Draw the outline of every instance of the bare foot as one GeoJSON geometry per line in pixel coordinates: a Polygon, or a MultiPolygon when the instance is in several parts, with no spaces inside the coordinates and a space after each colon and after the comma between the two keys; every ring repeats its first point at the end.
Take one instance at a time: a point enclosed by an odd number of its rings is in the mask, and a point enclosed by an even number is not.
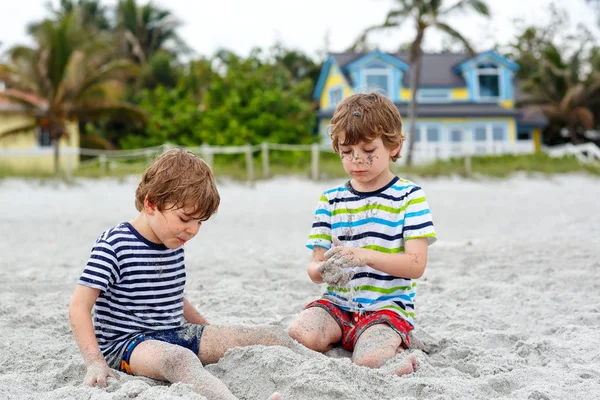
{"type": "Polygon", "coordinates": [[[280,394],[276,392],[274,393],[270,396],[268,400],[280,400],[281,398],[280,394]]]}
{"type": "Polygon", "coordinates": [[[417,362],[416,357],[412,354],[408,356],[407,360],[407,364],[400,367],[399,367],[394,371],[396,375],[400,376],[410,374],[416,371],[417,367],[417,362]]]}

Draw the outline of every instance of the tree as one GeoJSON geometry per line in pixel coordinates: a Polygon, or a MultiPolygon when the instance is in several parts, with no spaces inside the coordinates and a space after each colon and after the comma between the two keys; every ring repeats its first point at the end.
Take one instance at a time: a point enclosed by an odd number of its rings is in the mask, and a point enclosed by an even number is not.
{"type": "Polygon", "coordinates": [[[76,13],[80,24],[88,28],[96,29],[102,31],[106,31],[110,29],[111,25],[107,16],[107,7],[100,4],[99,0],[60,0],[59,6],[55,8],[49,1],[46,6],[55,20],[59,20],[67,16],[72,13],[76,13]]]}
{"type": "Polygon", "coordinates": [[[0,65],[0,80],[5,81],[9,90],[0,93],[0,95],[23,106],[36,122],[0,133],[0,135],[17,134],[37,128],[41,125],[48,130],[54,148],[55,170],[59,169],[59,140],[64,137],[68,137],[67,123],[81,118],[92,119],[105,117],[144,120],[146,116],[139,108],[121,101],[123,79],[136,74],[139,69],[128,60],[114,59],[114,51],[108,39],[96,33],[92,34],[83,29],[72,13],[56,21],[47,20],[38,25],[34,32],[36,47],[16,46],[9,51],[9,62],[0,65]]]}
{"type": "Polygon", "coordinates": [[[559,28],[561,22],[566,20],[566,14],[553,7],[550,24],[543,27],[525,26],[523,31],[510,46],[508,56],[515,60],[521,67],[517,74],[521,90],[524,94],[518,103],[533,112],[541,111],[550,121],[544,132],[547,142],[554,142],[563,128],[567,128],[572,144],[584,140],[581,130],[589,130],[595,127],[598,116],[593,114],[600,103],[600,77],[598,71],[600,50],[588,32],[579,28],[576,35],[572,35],[559,28]]]}
{"type": "Polygon", "coordinates": [[[120,0],[117,6],[117,33],[120,46],[121,56],[127,57],[140,64],[146,64],[157,52],[162,51],[173,55],[181,51],[189,50],[176,31],[180,23],[169,10],[159,8],[151,3],[141,6],[137,4],[136,0],[120,0]]]}
{"type": "Polygon", "coordinates": [[[416,35],[410,46],[410,62],[411,66],[410,77],[410,86],[412,93],[411,100],[408,111],[409,125],[408,147],[406,164],[410,166],[413,160],[414,137],[416,129],[417,101],[417,92],[419,85],[420,75],[422,64],[422,45],[427,29],[433,27],[462,44],[467,51],[473,53],[473,49],[467,40],[461,34],[443,20],[460,11],[473,11],[484,16],[489,16],[489,10],[485,0],[460,0],[452,6],[444,7],[444,0],[394,0],[398,7],[389,11],[383,24],[370,27],[366,29],[356,42],[354,48],[365,45],[368,34],[373,31],[380,30],[396,29],[408,21],[414,22],[416,29],[416,35]]]}
{"type": "Polygon", "coordinates": [[[308,79],[296,82],[290,78],[290,71],[278,62],[264,60],[256,49],[247,59],[228,51],[220,51],[213,60],[202,59],[192,62],[176,88],[167,88],[159,86],[153,90],[143,90],[139,104],[149,114],[149,122],[143,132],[135,132],[122,139],[120,143],[124,147],[134,147],[159,145],[167,141],[180,145],[193,146],[204,144],[223,146],[257,144],[266,141],[277,143],[310,143],[317,140],[312,134],[315,117],[310,98],[313,87],[312,81],[308,79]]]}

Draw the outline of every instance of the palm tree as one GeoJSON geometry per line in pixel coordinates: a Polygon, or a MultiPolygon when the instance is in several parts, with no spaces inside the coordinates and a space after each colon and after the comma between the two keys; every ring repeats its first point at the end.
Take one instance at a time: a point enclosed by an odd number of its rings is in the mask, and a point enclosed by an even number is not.
{"type": "Polygon", "coordinates": [[[522,89],[528,96],[519,103],[522,105],[531,105],[530,109],[534,112],[538,110],[542,111],[551,123],[559,127],[567,127],[572,144],[581,141],[577,134],[577,128],[593,129],[595,125],[595,117],[592,108],[600,103],[600,77],[596,71],[585,77],[582,71],[584,64],[581,51],[576,52],[566,60],[564,60],[559,49],[553,43],[546,43],[535,66],[523,83],[522,89]]]}
{"type": "Polygon", "coordinates": [[[68,136],[67,125],[69,121],[84,119],[90,120],[107,116],[138,120],[145,120],[145,115],[139,108],[121,101],[122,81],[125,77],[137,74],[138,67],[126,60],[114,59],[114,51],[109,38],[104,38],[96,33],[92,35],[84,30],[72,13],[57,21],[47,20],[38,25],[35,32],[36,47],[16,46],[9,51],[9,62],[0,65],[0,79],[6,83],[8,90],[0,92],[1,96],[23,106],[35,122],[0,133],[0,136],[23,133],[37,128],[41,125],[48,130],[54,149],[54,165],[57,172],[59,167],[59,140],[68,136]]]}
{"type": "Polygon", "coordinates": [[[413,21],[416,27],[416,36],[410,46],[410,62],[411,66],[410,87],[412,92],[411,101],[408,111],[408,116],[410,123],[408,140],[407,165],[411,166],[412,162],[414,143],[414,136],[416,128],[417,98],[422,62],[422,45],[427,29],[433,27],[462,44],[468,52],[473,53],[473,50],[466,38],[444,21],[447,17],[462,11],[472,10],[483,16],[489,16],[489,8],[484,0],[460,0],[452,6],[444,7],[444,0],[396,0],[398,7],[389,11],[383,24],[367,28],[354,46],[364,44],[369,33],[376,30],[399,28],[406,21],[413,21]]]}
{"type": "Polygon", "coordinates": [[[176,31],[180,23],[169,10],[161,9],[150,3],[142,6],[138,5],[136,0],[120,0],[117,6],[117,33],[120,44],[121,55],[127,57],[140,64],[146,64],[158,51],[163,51],[173,55],[180,51],[185,51],[189,50],[176,31]]]}
{"type": "Polygon", "coordinates": [[[53,15],[53,19],[61,19],[74,12],[78,13],[79,21],[81,25],[103,31],[107,31],[112,27],[107,16],[107,7],[100,4],[99,0],[60,0],[58,7],[55,8],[52,3],[48,3],[47,7],[53,15]]]}

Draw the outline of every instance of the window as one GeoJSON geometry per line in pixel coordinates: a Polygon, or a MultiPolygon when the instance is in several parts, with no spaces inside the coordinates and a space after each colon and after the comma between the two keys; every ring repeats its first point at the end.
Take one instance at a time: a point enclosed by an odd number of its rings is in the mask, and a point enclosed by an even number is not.
{"type": "Polygon", "coordinates": [[[417,100],[424,103],[447,102],[450,100],[450,90],[430,89],[420,89],[417,93],[417,100]]]}
{"type": "Polygon", "coordinates": [[[517,140],[531,140],[532,138],[531,132],[529,131],[519,131],[517,135],[517,140]]]}
{"type": "Polygon", "coordinates": [[[474,129],[474,140],[477,141],[486,141],[487,139],[487,135],[486,126],[476,126],[474,129]]]}
{"type": "Polygon", "coordinates": [[[500,70],[496,65],[487,63],[489,64],[479,64],[477,72],[478,78],[479,98],[482,99],[494,100],[500,98],[500,70]]]}
{"type": "Polygon", "coordinates": [[[361,85],[366,85],[367,89],[370,90],[379,91],[386,95],[390,96],[393,90],[392,81],[392,70],[387,64],[377,59],[369,63],[364,69],[362,74],[361,85]]]}
{"type": "Polygon", "coordinates": [[[388,82],[389,78],[388,74],[375,73],[371,73],[367,72],[366,79],[366,83],[369,89],[382,89],[386,94],[390,93],[388,82]]]}
{"type": "Polygon", "coordinates": [[[461,142],[462,140],[462,129],[458,128],[452,128],[450,132],[450,141],[453,142],[461,142]]]}
{"type": "Polygon", "coordinates": [[[428,126],[426,130],[427,141],[430,142],[436,142],[440,141],[440,132],[438,127],[436,126],[428,126]]]}
{"type": "Polygon", "coordinates": [[[503,126],[493,126],[492,129],[492,137],[493,141],[505,141],[505,130],[503,126]]]}
{"type": "Polygon", "coordinates": [[[421,129],[419,125],[418,124],[415,128],[414,137],[414,142],[420,142],[421,140],[420,129],[421,129]]]}
{"type": "Polygon", "coordinates": [[[38,139],[38,143],[40,147],[49,147],[53,144],[52,143],[49,130],[46,128],[39,127],[37,130],[38,139]]]}
{"type": "Polygon", "coordinates": [[[336,107],[342,100],[343,96],[343,93],[342,88],[339,87],[330,89],[329,94],[329,103],[332,108],[336,107]]]}

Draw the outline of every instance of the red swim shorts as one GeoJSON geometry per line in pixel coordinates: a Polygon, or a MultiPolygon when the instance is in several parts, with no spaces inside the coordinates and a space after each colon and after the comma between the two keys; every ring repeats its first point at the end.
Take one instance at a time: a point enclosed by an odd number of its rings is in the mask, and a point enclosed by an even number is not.
{"type": "Polygon", "coordinates": [[[327,311],[339,325],[342,331],[341,346],[348,351],[353,351],[356,342],[362,333],[370,326],[384,323],[390,326],[393,330],[399,334],[402,339],[401,347],[407,350],[410,343],[408,334],[414,327],[395,312],[389,310],[369,311],[359,313],[346,311],[340,308],[328,300],[320,299],[307,304],[306,308],[315,307],[320,307],[327,311]]]}

